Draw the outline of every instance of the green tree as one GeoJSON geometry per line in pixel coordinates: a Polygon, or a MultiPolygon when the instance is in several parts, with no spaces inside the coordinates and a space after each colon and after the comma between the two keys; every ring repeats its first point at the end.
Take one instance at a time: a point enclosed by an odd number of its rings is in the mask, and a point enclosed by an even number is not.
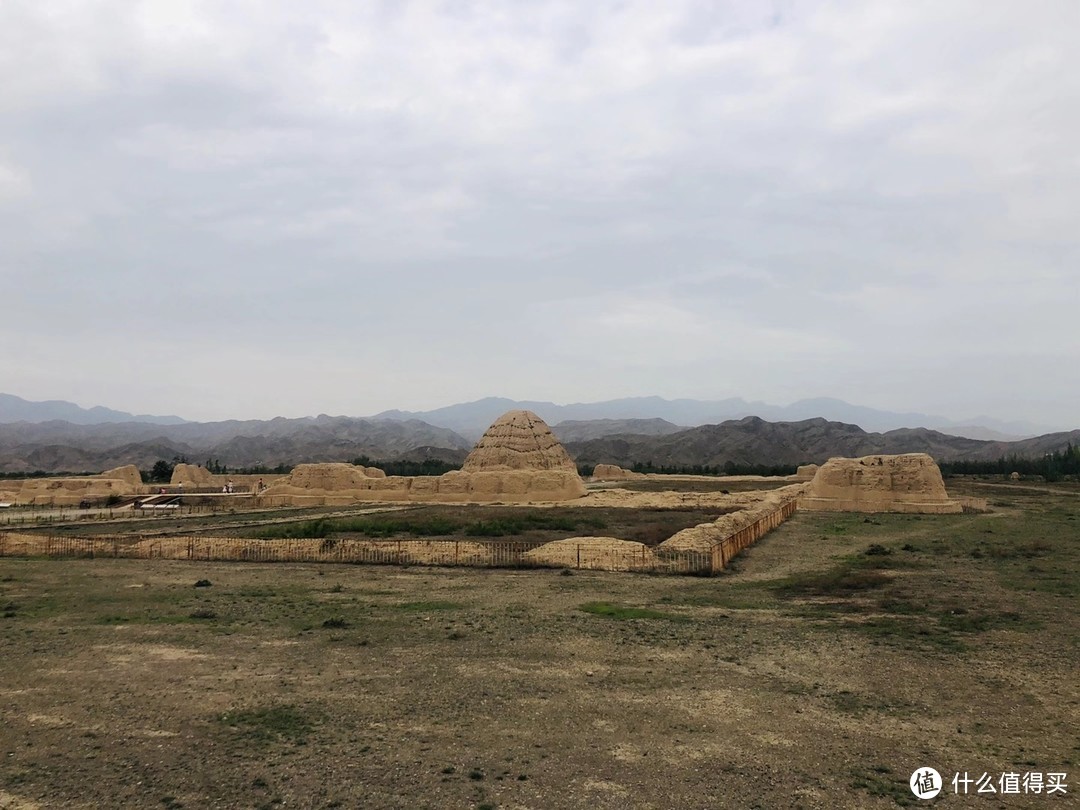
{"type": "Polygon", "coordinates": [[[174,465],[164,460],[158,460],[152,467],[149,474],[149,482],[156,483],[167,483],[171,481],[174,465]]]}

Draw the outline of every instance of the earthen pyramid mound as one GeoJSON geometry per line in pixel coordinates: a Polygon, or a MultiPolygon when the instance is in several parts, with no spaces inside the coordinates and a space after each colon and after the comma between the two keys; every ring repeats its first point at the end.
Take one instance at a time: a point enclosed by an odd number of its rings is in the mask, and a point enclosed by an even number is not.
{"type": "Polygon", "coordinates": [[[896,455],[878,455],[859,458],[832,458],[818,469],[805,495],[799,502],[799,509],[819,511],[904,512],[941,514],[962,512],[962,504],[948,497],[940,470],[931,456],[921,453],[896,455]]]}
{"type": "Polygon", "coordinates": [[[464,462],[462,470],[470,473],[492,471],[525,470],[538,471],[542,470],[565,471],[577,475],[576,465],[545,422],[538,415],[526,410],[514,410],[508,412],[495,421],[485,433],[464,462]]]}

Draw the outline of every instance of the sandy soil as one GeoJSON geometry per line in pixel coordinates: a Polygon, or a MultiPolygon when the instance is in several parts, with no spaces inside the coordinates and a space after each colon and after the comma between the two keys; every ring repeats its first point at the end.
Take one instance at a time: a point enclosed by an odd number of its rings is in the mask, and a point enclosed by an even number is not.
{"type": "MultiPolygon", "coordinates": [[[[1014,499],[998,494],[995,514],[945,516],[800,514],[743,554],[729,573],[710,579],[588,572],[524,571],[153,561],[0,559],[0,807],[716,808],[880,808],[915,805],[906,783],[914,768],[930,765],[949,777],[956,771],[1074,771],[1078,755],[1080,626],[1076,604],[1080,567],[1080,514],[1075,496],[1028,493],[1014,499]]],[[[985,806],[1065,807],[1080,788],[1072,786],[1067,800],[1024,795],[985,806]]]]}

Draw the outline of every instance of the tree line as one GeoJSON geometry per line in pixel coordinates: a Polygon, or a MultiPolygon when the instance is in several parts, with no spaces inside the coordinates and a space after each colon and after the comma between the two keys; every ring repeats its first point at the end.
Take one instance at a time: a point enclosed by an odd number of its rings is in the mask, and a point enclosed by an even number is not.
{"type": "Polygon", "coordinates": [[[406,460],[396,460],[392,461],[378,460],[362,455],[353,460],[354,466],[373,467],[383,470],[388,476],[438,476],[450,471],[461,469],[461,464],[455,464],[440,460],[429,458],[419,462],[406,460]]]}
{"type": "Polygon", "coordinates": [[[741,463],[730,460],[721,465],[657,465],[651,461],[635,462],[630,469],[634,472],[683,475],[728,476],[743,475],[778,476],[794,475],[798,465],[784,464],[741,463]]]}
{"type": "Polygon", "coordinates": [[[938,463],[943,476],[968,475],[996,475],[1009,476],[1013,471],[1023,476],[1039,476],[1049,482],[1080,478],[1080,445],[1075,446],[1070,443],[1063,450],[1051,452],[1040,458],[1026,458],[1013,455],[1003,456],[996,460],[981,461],[959,460],[938,463]]]}

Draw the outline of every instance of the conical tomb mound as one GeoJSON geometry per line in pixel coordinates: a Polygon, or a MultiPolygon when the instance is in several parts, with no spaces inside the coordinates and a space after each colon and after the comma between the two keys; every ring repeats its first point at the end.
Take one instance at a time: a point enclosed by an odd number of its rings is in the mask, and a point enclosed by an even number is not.
{"type": "Polygon", "coordinates": [[[491,425],[466,459],[462,468],[464,472],[506,471],[511,470],[548,470],[569,472],[577,475],[576,465],[545,422],[536,414],[526,410],[514,410],[506,413],[491,425]]]}

